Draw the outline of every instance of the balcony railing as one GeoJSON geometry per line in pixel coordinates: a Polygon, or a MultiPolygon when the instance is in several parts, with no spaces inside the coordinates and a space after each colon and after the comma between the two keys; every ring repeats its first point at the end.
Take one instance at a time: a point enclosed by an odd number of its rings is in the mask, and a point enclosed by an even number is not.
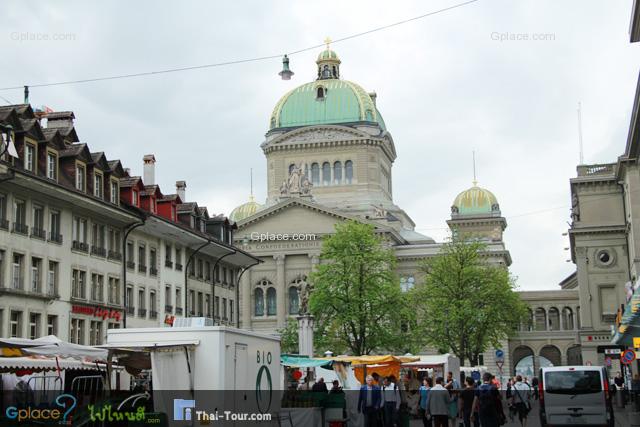
{"type": "Polygon", "coordinates": [[[134,315],[135,313],[135,307],[127,307],[126,310],[127,314],[130,315],[134,315]]]}
{"type": "Polygon", "coordinates": [[[13,225],[12,231],[16,233],[27,235],[28,233],[28,229],[29,229],[28,225],[21,223],[14,222],[13,225]]]}
{"type": "Polygon", "coordinates": [[[63,240],[63,236],[60,234],[56,232],[50,232],[49,235],[49,241],[52,242],[60,244],[62,244],[63,240]]]}
{"type": "Polygon", "coordinates": [[[157,319],[158,315],[158,312],[154,310],[150,310],[149,315],[150,318],[153,319],[157,319]]]}
{"type": "Polygon", "coordinates": [[[151,275],[156,276],[157,276],[158,272],[158,269],[155,267],[150,267],[150,269],[149,270],[151,275]]]}
{"type": "Polygon", "coordinates": [[[143,308],[139,308],[137,312],[138,317],[146,317],[147,310],[143,308]]]}
{"type": "Polygon", "coordinates": [[[145,273],[147,272],[147,268],[146,265],[139,264],[138,267],[138,272],[145,273]]]}
{"type": "Polygon", "coordinates": [[[177,262],[175,264],[175,269],[178,271],[182,271],[183,265],[177,262]]]}
{"type": "Polygon", "coordinates": [[[31,230],[31,237],[33,237],[38,238],[43,240],[46,239],[46,232],[44,229],[40,228],[33,227],[31,230]]]}
{"type": "Polygon", "coordinates": [[[176,307],[175,310],[175,314],[178,315],[182,315],[183,313],[183,308],[181,307],[176,307]]]}
{"type": "Polygon", "coordinates": [[[122,253],[110,250],[108,252],[108,259],[113,260],[120,261],[122,258],[122,253]]]}
{"type": "Polygon", "coordinates": [[[165,305],[165,313],[171,314],[173,310],[173,306],[171,305],[165,305]]]}
{"type": "Polygon", "coordinates": [[[72,243],[72,249],[83,252],[88,252],[89,246],[87,243],[82,242],[75,240],[72,243]]]}
{"type": "Polygon", "coordinates": [[[165,267],[172,268],[173,266],[173,262],[171,260],[167,259],[165,259],[165,267]]]}
{"type": "Polygon", "coordinates": [[[0,229],[8,230],[9,228],[9,222],[7,219],[3,218],[1,219],[0,220],[0,229]]]}
{"type": "Polygon", "coordinates": [[[94,255],[104,257],[106,257],[106,249],[103,247],[96,246],[92,246],[91,249],[91,254],[94,255]]]}

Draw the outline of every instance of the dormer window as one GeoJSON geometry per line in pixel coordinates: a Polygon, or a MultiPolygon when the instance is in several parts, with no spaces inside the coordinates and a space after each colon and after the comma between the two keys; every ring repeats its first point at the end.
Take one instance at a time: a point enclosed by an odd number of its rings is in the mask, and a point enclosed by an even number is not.
{"type": "Polygon", "coordinates": [[[25,144],[24,167],[27,170],[31,172],[35,172],[35,148],[32,144],[26,143],[25,144]]]}
{"type": "Polygon", "coordinates": [[[86,171],[84,166],[78,164],[77,166],[76,164],[76,189],[80,191],[85,191],[86,171]]]}
{"type": "Polygon", "coordinates": [[[103,197],[104,186],[103,181],[103,177],[100,173],[96,172],[94,172],[94,196],[102,199],[103,197]]]}
{"type": "Polygon", "coordinates": [[[326,90],[324,87],[320,86],[317,89],[317,95],[316,99],[319,100],[324,100],[326,94],[326,90]]]}

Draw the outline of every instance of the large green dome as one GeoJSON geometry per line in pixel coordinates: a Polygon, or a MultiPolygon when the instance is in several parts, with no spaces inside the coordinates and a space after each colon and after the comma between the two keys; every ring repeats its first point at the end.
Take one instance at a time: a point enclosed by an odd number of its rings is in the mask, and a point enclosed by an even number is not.
{"type": "Polygon", "coordinates": [[[370,94],[357,84],[339,78],[339,67],[340,61],[336,53],[328,48],[320,53],[316,62],[318,66],[318,80],[299,86],[285,94],[277,103],[271,115],[269,129],[290,128],[304,126],[330,124],[363,123],[377,125],[386,130],[385,124],[370,94]]]}

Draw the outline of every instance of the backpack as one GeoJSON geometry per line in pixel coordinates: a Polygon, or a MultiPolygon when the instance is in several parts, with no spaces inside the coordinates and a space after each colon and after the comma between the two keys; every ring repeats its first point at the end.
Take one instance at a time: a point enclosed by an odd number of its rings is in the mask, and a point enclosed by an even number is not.
{"type": "Polygon", "coordinates": [[[478,389],[479,411],[480,415],[493,415],[497,414],[497,408],[494,391],[495,389],[492,385],[486,384],[482,384],[478,389]]]}

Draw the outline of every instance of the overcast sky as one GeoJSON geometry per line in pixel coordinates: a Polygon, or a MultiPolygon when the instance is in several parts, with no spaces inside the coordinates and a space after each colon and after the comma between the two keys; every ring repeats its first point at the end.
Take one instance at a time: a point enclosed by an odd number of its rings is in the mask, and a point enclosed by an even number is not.
{"type": "MultiPolygon", "coordinates": [[[[566,231],[570,204],[569,183],[579,159],[576,105],[582,102],[585,163],[613,162],[624,148],[639,66],[638,47],[629,43],[630,0],[482,0],[463,7],[387,30],[332,45],[342,59],[341,75],[378,94],[378,107],[395,142],[398,155],[393,171],[394,201],[414,219],[418,231],[443,241],[447,235],[446,222],[454,196],[472,184],[472,149],[476,151],[479,184],[495,193],[509,225],[504,238],[514,260],[511,269],[521,289],[552,289],[575,268],[568,260],[566,231]],[[506,33],[521,40],[499,41],[506,33]]],[[[67,2],[15,1],[5,5],[0,19],[1,87],[98,77],[280,54],[319,44],[327,36],[337,39],[455,4],[460,0],[416,1],[258,1],[228,2],[157,2],[153,1],[67,2]]],[[[266,197],[266,162],[260,148],[274,104],[287,90],[314,79],[317,49],[290,57],[294,78],[287,82],[279,80],[280,59],[148,77],[32,89],[30,103],[75,112],[78,135],[94,151],[105,151],[109,159],[118,158],[137,175],[142,173],[142,155],[153,152],[157,160],[156,177],[164,192],[172,193],[176,180],[187,180],[187,199],[208,206],[210,213],[228,213],[249,196],[249,168],[254,169],[254,192],[261,203],[266,197]]],[[[22,91],[1,91],[2,103],[21,103],[22,91]]]]}

